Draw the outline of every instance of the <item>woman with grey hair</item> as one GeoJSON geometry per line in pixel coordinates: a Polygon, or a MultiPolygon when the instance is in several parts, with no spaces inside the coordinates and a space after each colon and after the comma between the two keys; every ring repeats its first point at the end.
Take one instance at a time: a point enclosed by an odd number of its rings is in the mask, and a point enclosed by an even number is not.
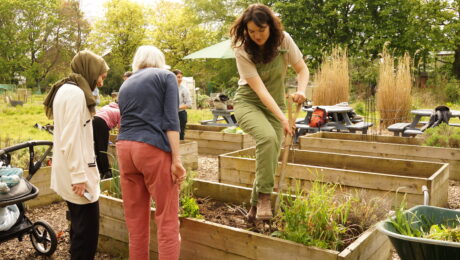
{"type": "Polygon", "coordinates": [[[140,46],[136,52],[132,63],[133,75],[121,86],[119,94],[119,104],[121,115],[121,125],[117,143],[117,151],[121,176],[122,192],[125,216],[129,235],[129,249],[130,259],[140,260],[149,258],[150,202],[153,197],[156,206],[155,219],[158,229],[158,245],[159,259],[178,259],[180,251],[180,242],[178,212],[179,190],[180,183],[184,180],[186,172],[181,162],[179,151],[178,89],[176,78],[174,74],[166,69],[164,54],[154,46],[140,46]]]}

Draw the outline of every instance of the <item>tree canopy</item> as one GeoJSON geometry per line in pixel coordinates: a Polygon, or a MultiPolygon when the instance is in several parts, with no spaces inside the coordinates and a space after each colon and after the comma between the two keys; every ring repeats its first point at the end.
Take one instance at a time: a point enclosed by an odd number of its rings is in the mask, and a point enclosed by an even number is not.
{"type": "MultiPolygon", "coordinates": [[[[106,83],[110,90],[116,90],[122,83],[121,76],[130,66],[135,51],[141,44],[154,44],[165,53],[167,62],[170,66],[183,70],[186,76],[194,76],[198,86],[204,89],[214,86],[220,89],[235,88],[237,76],[234,60],[182,60],[185,55],[229,38],[228,30],[237,16],[253,1],[247,0],[183,0],[183,2],[161,0],[154,6],[145,6],[131,0],[108,0],[104,6],[104,16],[90,23],[84,17],[77,0],[1,0],[0,5],[0,83],[16,83],[25,77],[27,87],[43,89],[67,73],[70,60],[81,49],[88,48],[101,55],[107,60],[111,69],[106,83]]],[[[452,74],[460,79],[460,0],[330,0],[326,1],[308,0],[262,0],[280,16],[286,30],[298,44],[313,72],[325,55],[335,46],[346,47],[350,56],[363,61],[371,62],[379,56],[384,44],[396,55],[410,54],[421,71],[425,70],[431,54],[444,50],[456,52],[451,65],[452,74]]]]}

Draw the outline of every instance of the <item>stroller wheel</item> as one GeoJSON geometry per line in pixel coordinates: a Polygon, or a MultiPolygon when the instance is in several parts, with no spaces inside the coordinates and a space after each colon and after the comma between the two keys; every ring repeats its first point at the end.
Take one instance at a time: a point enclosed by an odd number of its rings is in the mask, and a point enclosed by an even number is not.
{"type": "Polygon", "coordinates": [[[57,239],[56,235],[54,231],[48,223],[44,221],[38,221],[33,224],[33,226],[30,234],[30,238],[34,248],[36,249],[39,254],[48,256],[52,255],[55,251],[57,247],[57,239]]]}

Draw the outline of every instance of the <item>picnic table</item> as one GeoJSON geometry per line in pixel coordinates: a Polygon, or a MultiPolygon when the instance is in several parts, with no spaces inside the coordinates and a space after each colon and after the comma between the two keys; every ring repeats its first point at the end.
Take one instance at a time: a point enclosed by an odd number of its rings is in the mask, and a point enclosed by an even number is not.
{"type": "Polygon", "coordinates": [[[200,122],[202,126],[203,125],[222,126],[230,127],[231,126],[238,126],[235,117],[233,113],[235,111],[231,110],[225,110],[213,109],[212,112],[213,116],[213,120],[204,120],[200,122]],[[225,120],[225,123],[221,122],[225,120]]]}
{"type": "Polygon", "coordinates": [[[357,121],[353,122],[349,115],[350,112],[353,112],[353,107],[336,105],[334,106],[315,106],[307,108],[301,108],[307,113],[304,119],[296,121],[296,127],[295,140],[297,140],[298,136],[302,135],[308,132],[328,131],[332,131],[334,130],[338,132],[344,131],[354,133],[357,131],[361,131],[363,134],[367,134],[367,130],[373,124],[361,121],[357,121]],[[317,107],[319,107],[326,110],[329,118],[328,122],[324,125],[319,127],[312,127],[308,125],[312,116],[313,112],[317,107]]]}
{"type": "MultiPolygon", "coordinates": [[[[387,129],[395,134],[393,136],[415,136],[423,132],[417,127],[420,123],[425,124],[428,122],[421,122],[422,117],[430,117],[434,111],[431,109],[417,109],[410,112],[414,115],[414,117],[411,123],[397,123],[390,125],[387,129]]],[[[450,110],[450,114],[451,118],[456,117],[460,118],[460,111],[456,110],[450,110]]],[[[454,126],[460,127],[460,124],[454,124],[449,123],[449,125],[454,126]]]]}

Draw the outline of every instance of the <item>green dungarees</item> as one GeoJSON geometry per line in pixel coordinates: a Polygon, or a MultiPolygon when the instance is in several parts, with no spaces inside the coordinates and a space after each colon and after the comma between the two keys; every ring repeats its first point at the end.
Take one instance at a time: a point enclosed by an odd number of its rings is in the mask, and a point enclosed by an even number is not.
{"type": "MultiPolygon", "coordinates": [[[[272,193],[274,185],[274,177],[277,167],[283,133],[283,129],[280,122],[271,111],[269,111],[249,85],[243,85],[238,88],[235,98],[235,115],[240,128],[253,137],[256,143],[256,176],[254,181],[251,199],[252,205],[257,205],[258,193],[272,193]]],[[[284,57],[285,53],[280,52],[277,57],[272,61],[266,64],[256,64],[258,73],[270,94],[281,109],[285,109],[285,87],[284,83],[287,67],[284,57]]]]}

